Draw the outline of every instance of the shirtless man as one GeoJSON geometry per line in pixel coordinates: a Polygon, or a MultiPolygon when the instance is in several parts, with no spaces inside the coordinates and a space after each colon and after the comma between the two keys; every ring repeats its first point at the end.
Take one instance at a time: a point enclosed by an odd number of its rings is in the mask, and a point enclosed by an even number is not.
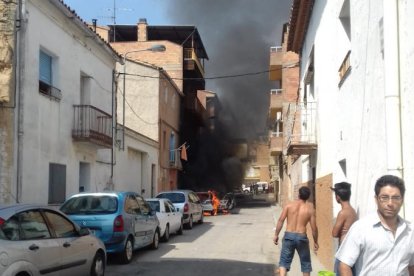
{"type": "MultiPolygon", "coordinates": [[[[354,209],[350,204],[349,201],[351,194],[351,184],[345,182],[341,182],[335,184],[331,190],[335,192],[336,200],[341,206],[341,211],[339,211],[335,224],[332,231],[332,236],[338,239],[339,246],[345,237],[351,226],[357,219],[357,215],[354,209]]],[[[339,276],[339,261],[335,258],[334,272],[339,276]]]]}
{"type": "Polygon", "coordinates": [[[312,203],[307,202],[310,196],[310,189],[307,187],[301,187],[299,190],[299,199],[286,205],[283,210],[279,218],[275,232],[274,243],[277,245],[279,241],[279,234],[283,226],[285,220],[287,217],[287,226],[283,240],[279,266],[279,272],[281,276],[284,276],[290,270],[290,266],[294,255],[295,250],[298,252],[301,264],[301,270],[304,276],[309,276],[312,270],[309,243],[306,233],[306,227],[309,222],[310,224],[314,241],[314,250],[317,251],[319,247],[318,242],[318,230],[316,224],[316,220],[314,207],[312,203]]]}

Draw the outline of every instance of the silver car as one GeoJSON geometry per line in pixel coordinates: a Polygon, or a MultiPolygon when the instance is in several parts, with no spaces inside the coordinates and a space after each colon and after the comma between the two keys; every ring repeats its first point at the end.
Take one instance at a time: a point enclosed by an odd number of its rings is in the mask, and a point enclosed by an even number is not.
{"type": "Polygon", "coordinates": [[[89,232],[87,228],[80,228],[65,215],[51,207],[26,204],[18,204],[14,205],[0,205],[0,275],[6,276],[23,275],[91,275],[104,275],[106,260],[106,251],[103,243],[89,232]]]}
{"type": "Polygon", "coordinates": [[[166,198],[170,200],[178,211],[180,211],[183,215],[183,220],[184,224],[187,229],[192,229],[193,225],[193,222],[203,223],[203,211],[200,199],[196,194],[196,193],[190,190],[174,190],[172,191],[168,191],[159,193],[155,198],[166,198]]]}

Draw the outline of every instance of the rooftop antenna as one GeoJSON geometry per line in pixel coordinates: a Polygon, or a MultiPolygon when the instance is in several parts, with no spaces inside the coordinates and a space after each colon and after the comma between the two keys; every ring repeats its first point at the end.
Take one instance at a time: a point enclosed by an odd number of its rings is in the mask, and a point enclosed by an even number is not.
{"type": "Polygon", "coordinates": [[[133,9],[127,8],[117,8],[116,1],[117,0],[113,0],[113,9],[109,8],[105,10],[111,12],[111,15],[109,16],[101,16],[98,18],[103,18],[110,19],[113,25],[113,42],[115,42],[116,36],[116,27],[117,11],[133,11],[133,9]]]}

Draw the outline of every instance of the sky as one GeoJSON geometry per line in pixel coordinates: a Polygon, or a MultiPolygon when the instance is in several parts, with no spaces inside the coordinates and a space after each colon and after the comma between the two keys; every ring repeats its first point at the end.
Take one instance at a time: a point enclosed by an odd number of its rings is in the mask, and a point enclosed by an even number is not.
{"type": "MultiPolygon", "coordinates": [[[[146,18],[149,25],[189,25],[197,27],[209,58],[205,63],[205,77],[217,77],[262,72],[269,69],[269,47],[280,45],[283,24],[289,21],[290,9],[292,0],[114,0],[70,0],[63,0],[84,20],[91,23],[92,19],[98,19],[98,25],[114,24],[114,2],[115,4],[115,23],[133,25],[137,23],[140,18],[146,18]]],[[[267,73],[232,78],[206,80],[206,89],[217,93],[225,111],[223,115],[231,119],[232,125],[235,138],[250,138],[255,136],[259,133],[265,133],[271,88],[276,88],[276,84],[269,81],[267,73]]]]}

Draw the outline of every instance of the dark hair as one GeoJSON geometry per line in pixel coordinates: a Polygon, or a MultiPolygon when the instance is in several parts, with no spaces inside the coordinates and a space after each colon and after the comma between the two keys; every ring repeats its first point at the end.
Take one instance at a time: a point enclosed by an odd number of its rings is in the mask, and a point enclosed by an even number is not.
{"type": "Polygon", "coordinates": [[[341,183],[336,183],[333,190],[338,197],[343,201],[349,201],[351,194],[351,184],[350,184],[346,182],[339,182],[341,183]]]}
{"type": "Polygon", "coordinates": [[[304,186],[299,189],[299,199],[304,200],[308,200],[310,196],[311,192],[309,188],[305,186],[304,186]]]}
{"type": "Polygon", "coordinates": [[[392,175],[384,175],[377,180],[375,186],[375,192],[376,196],[378,196],[380,192],[381,188],[385,187],[386,186],[390,186],[395,187],[399,189],[402,197],[404,197],[405,191],[405,187],[404,180],[396,176],[392,175]]]}

